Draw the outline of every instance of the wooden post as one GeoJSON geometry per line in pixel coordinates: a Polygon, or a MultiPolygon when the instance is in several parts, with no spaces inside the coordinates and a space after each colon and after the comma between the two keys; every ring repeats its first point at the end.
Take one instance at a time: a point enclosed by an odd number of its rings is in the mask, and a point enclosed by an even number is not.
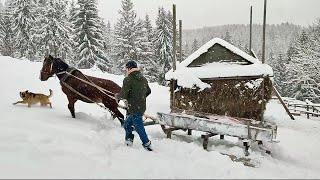
{"type": "Polygon", "coordinates": [[[182,20],[179,20],[179,62],[182,62],[182,20]]]}
{"type": "Polygon", "coordinates": [[[314,112],[315,114],[315,107],[314,106],[312,107],[313,111],[312,109],[313,113],[312,116],[315,116],[314,112]]]}
{"type": "Polygon", "coordinates": [[[309,108],[309,104],[310,103],[306,102],[307,106],[306,105],[307,109],[306,107],[307,113],[307,118],[310,119],[309,108]]]}
{"type": "Polygon", "coordinates": [[[176,6],[177,5],[173,4],[173,19],[172,23],[173,21],[172,27],[173,25],[173,53],[172,51],[173,59],[173,70],[176,70],[176,6]]]}
{"type": "Polygon", "coordinates": [[[264,0],[264,9],[263,24],[263,35],[262,50],[262,63],[265,63],[265,45],[266,41],[265,43],[266,39],[265,37],[266,35],[266,14],[267,0],[264,0]]]}
{"type": "Polygon", "coordinates": [[[192,135],[192,130],[190,129],[188,129],[187,133],[188,135],[192,135]]]}
{"type": "MultiPolygon", "coordinates": [[[[173,56],[172,61],[173,61],[172,64],[173,71],[177,70],[176,69],[176,6],[177,5],[173,4],[173,24],[172,22],[173,30],[173,47],[172,58],[173,56]]],[[[170,108],[172,109],[174,107],[175,93],[174,95],[175,85],[175,80],[173,79],[171,79],[171,88],[170,86],[171,94],[171,99],[170,108]]]]}
{"type": "Polygon", "coordinates": [[[273,86],[273,90],[278,98],[282,105],[285,109],[287,113],[293,121],[294,119],[295,121],[295,119],[291,113],[290,112],[286,105],[282,99],[282,98],[276,88],[273,86]]]}
{"type": "MultiPolygon", "coordinates": [[[[263,39],[262,54],[262,62],[264,65],[265,61],[265,38],[266,30],[265,32],[266,26],[266,10],[267,0],[265,0],[264,3],[264,10],[263,25],[263,39]]],[[[265,78],[263,78],[262,91],[262,100],[261,98],[262,102],[261,104],[262,106],[262,110],[265,105],[264,98],[265,94],[264,89],[265,78]]],[[[261,120],[263,123],[264,118],[263,120],[263,113],[261,113],[261,120]]]]}
{"type": "Polygon", "coordinates": [[[250,31],[249,46],[249,50],[251,53],[252,49],[252,5],[250,8],[250,31]]]}

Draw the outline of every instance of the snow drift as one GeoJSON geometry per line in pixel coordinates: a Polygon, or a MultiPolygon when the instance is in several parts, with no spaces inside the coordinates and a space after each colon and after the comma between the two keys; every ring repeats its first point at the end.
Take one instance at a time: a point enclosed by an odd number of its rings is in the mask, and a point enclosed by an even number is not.
{"type": "MultiPolygon", "coordinates": [[[[253,149],[249,157],[259,162],[259,168],[249,168],[240,163],[232,162],[229,157],[220,154],[219,152],[227,152],[237,154],[242,154],[242,148],[232,137],[222,141],[213,137],[209,143],[209,151],[203,151],[198,133],[191,137],[185,136],[185,132],[176,131],[172,139],[166,139],[159,126],[145,128],[152,141],[155,152],[146,152],[141,146],[140,140],[136,139],[132,148],[126,147],[124,143],[124,132],[118,121],[111,120],[109,113],[92,104],[76,103],[76,111],[77,119],[72,119],[67,108],[67,100],[61,89],[57,78],[52,78],[45,82],[41,82],[38,77],[41,63],[37,63],[0,56],[0,77],[1,83],[0,100],[0,178],[316,178],[320,176],[319,166],[320,162],[320,122],[316,119],[310,119],[299,118],[295,121],[290,121],[276,100],[268,104],[265,117],[277,122],[279,127],[278,134],[280,143],[273,147],[273,156],[267,156],[253,149]],[[29,108],[23,105],[14,106],[11,104],[19,99],[18,91],[27,90],[45,93],[51,88],[54,93],[52,100],[53,109],[36,106],[29,108]]],[[[155,84],[151,84],[152,92],[151,96],[147,98],[148,113],[154,115],[157,111],[169,112],[169,88],[155,84]]],[[[121,85],[123,77],[90,70],[83,70],[87,74],[110,79],[121,85]]]]}

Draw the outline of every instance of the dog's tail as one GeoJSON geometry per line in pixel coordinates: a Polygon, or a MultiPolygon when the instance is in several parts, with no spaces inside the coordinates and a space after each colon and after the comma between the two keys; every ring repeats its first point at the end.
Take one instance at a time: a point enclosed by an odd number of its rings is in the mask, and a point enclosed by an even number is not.
{"type": "Polygon", "coordinates": [[[49,90],[50,94],[49,94],[48,98],[52,97],[53,93],[53,92],[50,88],[49,90]]]}

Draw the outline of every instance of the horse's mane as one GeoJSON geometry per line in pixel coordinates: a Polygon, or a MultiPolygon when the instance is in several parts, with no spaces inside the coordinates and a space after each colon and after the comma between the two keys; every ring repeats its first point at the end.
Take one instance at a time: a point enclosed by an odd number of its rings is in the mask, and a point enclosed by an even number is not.
{"type": "Polygon", "coordinates": [[[54,58],[55,65],[58,71],[64,71],[68,69],[69,67],[69,65],[59,58],[54,58]]]}

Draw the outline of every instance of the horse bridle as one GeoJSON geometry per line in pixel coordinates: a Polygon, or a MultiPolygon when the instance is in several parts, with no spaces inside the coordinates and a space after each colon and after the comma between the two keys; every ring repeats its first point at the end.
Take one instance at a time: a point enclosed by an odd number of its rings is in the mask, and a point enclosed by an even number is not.
{"type": "Polygon", "coordinates": [[[49,71],[45,71],[42,69],[41,68],[40,73],[46,74],[47,76],[51,77],[55,74],[52,73],[53,65],[53,60],[51,61],[50,70],[49,71]],[[50,74],[52,75],[49,75],[50,74]]]}

